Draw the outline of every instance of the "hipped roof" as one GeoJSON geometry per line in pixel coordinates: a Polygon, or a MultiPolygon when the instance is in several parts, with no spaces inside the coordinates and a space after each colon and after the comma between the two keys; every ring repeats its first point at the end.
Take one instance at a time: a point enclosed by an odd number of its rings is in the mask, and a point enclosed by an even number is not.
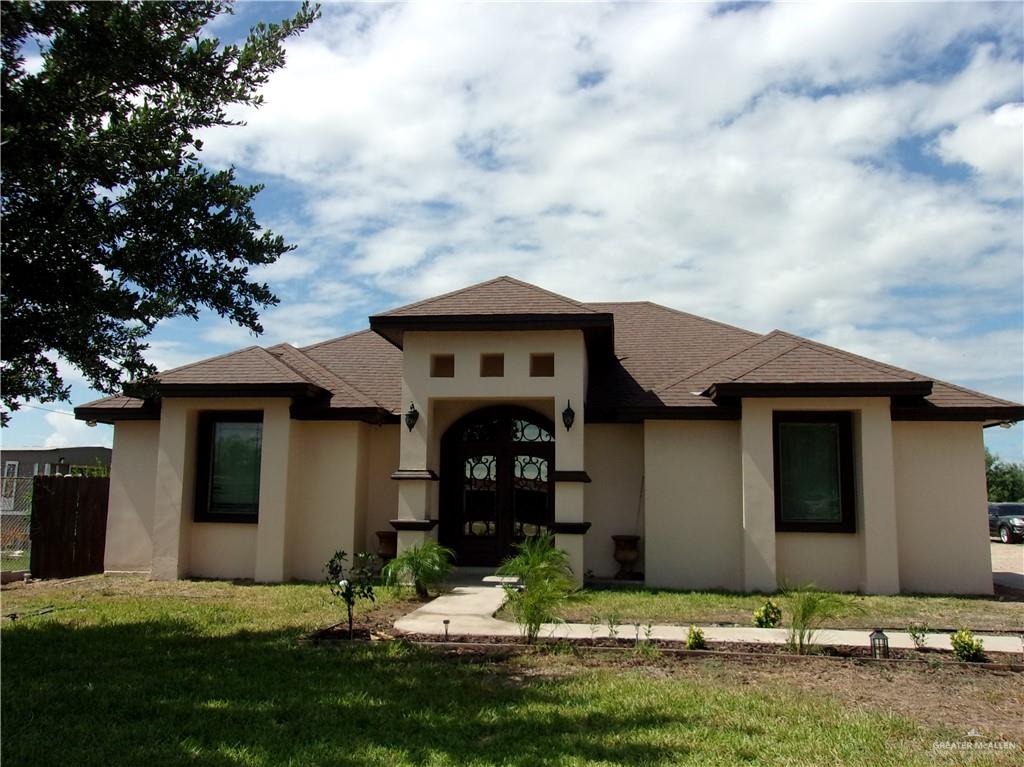
{"type": "Polygon", "coordinates": [[[648,302],[582,303],[506,276],[372,316],[370,329],[300,348],[283,343],[266,348],[254,346],[159,373],[156,398],[109,397],[75,408],[78,418],[103,421],[159,417],[158,396],[241,396],[258,394],[294,397],[293,416],[303,418],[356,418],[372,422],[395,421],[401,410],[402,336],[408,330],[469,330],[578,328],[584,332],[590,353],[586,418],[601,421],[637,421],[649,418],[738,418],[740,398],[762,396],[891,396],[894,419],[1008,421],[1024,419],[1024,406],[940,381],[778,330],[763,335],[648,302]]]}

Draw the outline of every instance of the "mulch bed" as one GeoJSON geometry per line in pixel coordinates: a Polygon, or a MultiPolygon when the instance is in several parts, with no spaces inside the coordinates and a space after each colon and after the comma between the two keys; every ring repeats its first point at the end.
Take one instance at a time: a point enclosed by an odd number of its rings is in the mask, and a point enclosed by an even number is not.
{"type": "MultiPolygon", "coordinates": [[[[806,655],[796,655],[784,644],[708,642],[705,650],[688,650],[684,641],[656,640],[640,642],[665,653],[680,656],[734,658],[755,660],[759,658],[802,661],[808,658],[819,658],[886,663],[891,662],[930,663],[1005,671],[1024,672],[1024,659],[1021,655],[991,652],[986,654],[988,662],[967,664],[956,661],[950,651],[930,649],[914,650],[891,648],[889,659],[872,659],[870,648],[857,646],[816,646],[806,655]]],[[[435,646],[456,651],[463,649],[473,652],[533,652],[591,650],[602,651],[636,651],[638,647],[635,638],[619,638],[541,639],[534,645],[528,645],[523,637],[475,636],[452,635],[446,639],[442,636],[427,634],[404,634],[397,637],[424,646],[435,646]]]]}

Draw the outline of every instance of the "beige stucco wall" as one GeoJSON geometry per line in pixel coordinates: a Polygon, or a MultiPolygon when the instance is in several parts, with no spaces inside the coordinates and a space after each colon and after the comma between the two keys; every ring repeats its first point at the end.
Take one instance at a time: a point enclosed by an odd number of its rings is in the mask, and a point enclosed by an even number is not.
{"type": "Polygon", "coordinates": [[[812,584],[820,588],[842,591],[859,591],[862,586],[861,542],[856,534],[778,532],[776,536],[776,562],[778,583],[780,587],[812,584]]]}
{"type": "MultiPolygon", "coordinates": [[[[585,441],[586,469],[593,482],[584,485],[584,516],[591,526],[584,539],[584,567],[599,577],[611,577],[617,572],[618,566],[612,556],[613,549],[612,534],[643,534],[643,517],[641,501],[641,486],[644,469],[644,449],[643,426],[639,424],[588,424],[585,441]]],[[[635,568],[643,572],[643,560],[635,568]]]]}
{"type": "Polygon", "coordinates": [[[292,421],[288,507],[287,577],[302,580],[320,580],[323,576],[323,564],[339,549],[346,551],[351,564],[353,554],[363,550],[362,537],[358,537],[357,514],[362,513],[360,494],[365,487],[366,461],[363,435],[364,425],[354,421],[292,421]]]}
{"type": "Polygon", "coordinates": [[[742,401],[743,561],[745,590],[771,591],[785,583],[808,583],[873,593],[895,593],[900,591],[898,560],[892,425],[888,398],[751,398],[742,401]],[[827,533],[809,534],[775,533],[773,412],[774,411],[847,411],[853,414],[856,515],[856,533],[827,533]]]}
{"type": "Polygon", "coordinates": [[[257,543],[257,526],[249,524],[207,523],[192,523],[190,527],[190,548],[187,574],[192,577],[235,579],[251,579],[255,570],[257,543]]]}
{"type": "Polygon", "coordinates": [[[159,435],[159,421],[122,421],[115,426],[111,467],[104,566],[108,572],[150,571],[153,553],[152,538],[156,464],[159,435]]]}
{"type": "Polygon", "coordinates": [[[688,589],[742,589],[742,520],[740,426],[736,421],[645,421],[643,450],[645,470],[644,535],[646,581],[649,586],[688,589]]]}
{"type": "Polygon", "coordinates": [[[983,435],[980,423],[896,422],[893,429],[894,443],[900,580],[904,591],[930,593],[964,593],[991,594],[993,589],[990,549],[987,525],[983,435]]]}
{"type": "Polygon", "coordinates": [[[378,544],[376,531],[392,531],[390,520],[396,517],[398,498],[398,483],[390,478],[398,467],[399,445],[399,425],[367,426],[367,500],[366,498],[363,546],[367,551],[376,552],[378,544]]]}

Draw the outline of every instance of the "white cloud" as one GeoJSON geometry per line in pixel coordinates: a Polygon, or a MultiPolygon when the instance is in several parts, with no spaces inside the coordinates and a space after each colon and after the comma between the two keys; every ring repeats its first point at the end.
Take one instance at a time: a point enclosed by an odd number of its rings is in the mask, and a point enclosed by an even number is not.
{"type": "Polygon", "coordinates": [[[972,166],[998,196],[1009,196],[1020,193],[1024,177],[1024,103],[1007,103],[992,112],[974,114],[940,136],[938,142],[938,152],[946,162],[961,162],[972,166]]]}
{"type": "Polygon", "coordinates": [[[90,427],[84,422],[76,420],[71,416],[60,413],[47,413],[45,417],[46,424],[53,430],[45,439],[43,447],[48,448],[56,448],[74,446],[92,446],[96,445],[110,447],[112,443],[112,431],[109,427],[103,426],[90,427]]]}
{"type": "Polygon", "coordinates": [[[160,340],[150,340],[149,348],[144,354],[146,361],[155,366],[158,371],[164,371],[179,367],[209,356],[193,344],[182,341],[160,340]]]}
{"type": "MultiPolygon", "coordinates": [[[[311,340],[336,333],[353,296],[343,286],[386,292],[399,304],[507,272],[581,299],[648,299],[761,330],[778,327],[857,345],[879,358],[898,348],[903,364],[939,376],[992,380],[1020,375],[1019,332],[1024,262],[1021,209],[1021,12],[1010,4],[779,4],[720,14],[707,5],[427,5],[327,7],[323,21],[288,46],[288,65],[267,83],[263,109],[238,113],[249,125],[209,132],[207,158],[289,181],[304,190],[293,210],[275,214],[297,235],[300,249],[270,276],[288,290],[283,305],[265,314],[266,342],[311,340]],[[976,169],[968,181],[923,173],[914,163],[939,159],[976,169]]],[[[218,327],[205,335],[218,343],[252,343],[244,332],[218,327]]]]}

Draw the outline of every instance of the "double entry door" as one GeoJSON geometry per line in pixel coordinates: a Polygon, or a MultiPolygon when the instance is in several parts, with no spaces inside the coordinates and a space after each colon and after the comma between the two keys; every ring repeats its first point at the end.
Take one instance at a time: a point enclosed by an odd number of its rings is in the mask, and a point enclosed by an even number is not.
{"type": "Polygon", "coordinates": [[[527,537],[546,532],[554,519],[554,489],[553,480],[554,450],[553,431],[548,420],[530,410],[501,407],[479,411],[454,424],[442,440],[441,506],[439,535],[441,543],[453,549],[459,566],[495,566],[514,553],[514,545],[527,537]]]}

